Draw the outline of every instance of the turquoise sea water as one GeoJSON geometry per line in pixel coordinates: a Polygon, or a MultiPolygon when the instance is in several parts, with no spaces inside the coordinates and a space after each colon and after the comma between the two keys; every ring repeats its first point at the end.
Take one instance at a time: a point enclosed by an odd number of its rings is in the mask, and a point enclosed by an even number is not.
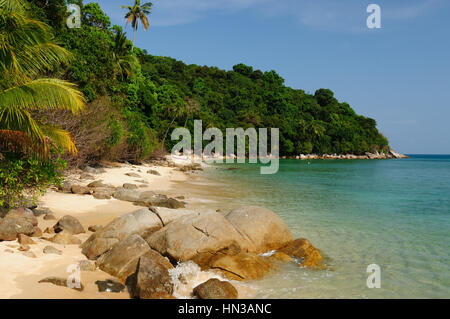
{"type": "Polygon", "coordinates": [[[256,297],[265,298],[450,298],[450,156],[413,155],[407,160],[312,160],[308,161],[280,160],[280,171],[274,175],[260,175],[258,166],[247,164],[223,165],[209,173],[225,187],[234,190],[232,204],[253,204],[269,208],[277,212],[290,227],[295,237],[308,238],[328,259],[329,270],[315,271],[301,268],[293,264],[282,266],[281,271],[253,284],[259,289],[256,297]],[[368,289],[366,283],[368,275],[367,268],[371,263],[381,266],[381,289],[368,289]],[[239,168],[236,170],[225,170],[229,166],[239,168]]]}

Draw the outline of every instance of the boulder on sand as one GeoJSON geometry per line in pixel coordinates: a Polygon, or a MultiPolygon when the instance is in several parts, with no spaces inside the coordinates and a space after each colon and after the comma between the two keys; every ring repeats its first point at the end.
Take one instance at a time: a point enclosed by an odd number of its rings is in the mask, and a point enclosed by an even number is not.
{"type": "Polygon", "coordinates": [[[278,250],[292,257],[296,258],[300,258],[303,260],[301,265],[307,267],[316,267],[320,265],[322,260],[322,257],[318,249],[313,246],[309,240],[305,239],[297,239],[286,244],[278,250]]]}
{"type": "Polygon", "coordinates": [[[115,188],[105,187],[101,187],[103,188],[94,188],[93,190],[93,194],[92,194],[95,199],[111,199],[111,198],[116,190],[115,188]]]}
{"type": "Polygon", "coordinates": [[[163,195],[157,194],[152,191],[147,191],[141,193],[138,200],[136,202],[137,206],[138,205],[149,207],[155,206],[158,207],[164,207],[174,209],[183,208],[185,207],[183,203],[173,198],[169,198],[165,195],[163,195]]]}
{"type": "Polygon", "coordinates": [[[5,216],[4,219],[23,219],[27,221],[33,225],[33,226],[37,226],[38,225],[38,221],[32,210],[25,208],[16,208],[18,209],[13,209],[8,212],[5,216]]]}
{"type": "Polygon", "coordinates": [[[134,298],[147,299],[153,299],[154,294],[166,294],[171,295],[173,292],[173,285],[168,271],[174,267],[169,261],[169,260],[154,250],[150,250],[143,255],[140,258],[136,273],[131,280],[132,291],[134,298]]]}
{"type": "Polygon", "coordinates": [[[242,241],[242,237],[227,221],[221,214],[214,212],[203,212],[199,213],[191,214],[176,219],[160,230],[145,238],[151,247],[172,260],[179,261],[185,261],[192,260],[200,266],[204,268],[208,266],[213,260],[225,254],[236,254],[240,252],[240,247],[239,242],[242,241]]]}
{"type": "Polygon", "coordinates": [[[76,235],[76,234],[85,233],[85,231],[83,227],[77,218],[74,217],[69,215],[67,215],[63,217],[53,226],[55,233],[58,233],[63,231],[63,230],[69,233],[76,235]]]}
{"type": "Polygon", "coordinates": [[[29,222],[23,218],[16,219],[12,218],[5,218],[0,220],[0,241],[12,241],[16,240],[16,239],[19,234],[23,234],[28,236],[32,236],[35,230],[33,224],[29,222]]]}
{"type": "Polygon", "coordinates": [[[45,248],[44,246],[43,253],[45,254],[49,254],[62,255],[62,251],[52,246],[46,246],[45,248]]]}
{"type": "Polygon", "coordinates": [[[255,280],[263,277],[274,268],[267,260],[256,254],[250,253],[242,253],[233,256],[224,256],[217,260],[212,263],[211,268],[216,269],[220,271],[228,278],[236,280],[255,280]]]}
{"type": "Polygon", "coordinates": [[[73,194],[84,195],[90,195],[91,193],[91,189],[85,186],[77,185],[72,185],[71,190],[71,191],[73,194]]]}
{"type": "Polygon", "coordinates": [[[128,214],[123,215],[115,219],[107,225],[90,236],[82,246],[82,252],[89,259],[94,260],[107,251],[115,244],[127,237],[133,234],[137,234],[141,236],[146,236],[149,234],[162,228],[161,220],[152,212],[147,207],[128,214]]]}
{"type": "Polygon", "coordinates": [[[122,188],[113,193],[113,197],[118,200],[126,201],[131,202],[136,202],[139,200],[140,194],[140,193],[135,190],[134,190],[122,188]]]}
{"type": "Polygon", "coordinates": [[[220,281],[219,279],[213,278],[201,284],[194,288],[193,292],[195,296],[196,296],[200,299],[237,299],[238,293],[236,289],[230,282],[224,281],[220,281]]]}
{"type": "Polygon", "coordinates": [[[48,240],[56,244],[65,245],[77,245],[81,244],[81,240],[80,239],[65,231],[64,231],[57,234],[53,237],[48,240]]]}
{"type": "Polygon", "coordinates": [[[116,244],[106,253],[97,259],[96,263],[97,267],[109,274],[118,278],[124,283],[128,277],[136,272],[138,263],[141,256],[150,251],[150,248],[146,242],[141,236],[135,234],[128,237],[116,244]]]}
{"type": "Polygon", "coordinates": [[[226,220],[241,234],[244,239],[241,243],[242,249],[253,253],[262,253],[274,250],[293,240],[291,232],[286,224],[273,212],[265,208],[253,206],[243,206],[232,211],[225,216],[226,220]]]}

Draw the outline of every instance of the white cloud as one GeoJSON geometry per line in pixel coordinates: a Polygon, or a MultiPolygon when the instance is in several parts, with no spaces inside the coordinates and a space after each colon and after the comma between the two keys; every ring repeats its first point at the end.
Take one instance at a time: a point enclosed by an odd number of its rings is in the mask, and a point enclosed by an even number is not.
{"type": "Polygon", "coordinates": [[[266,18],[277,17],[289,17],[301,24],[314,28],[339,31],[365,31],[365,23],[367,16],[366,9],[368,4],[377,3],[382,7],[382,19],[396,20],[412,19],[436,9],[447,0],[413,0],[403,1],[381,0],[153,0],[152,26],[170,26],[191,23],[205,18],[209,14],[218,12],[231,14],[238,11],[247,10],[255,14],[266,18]]]}

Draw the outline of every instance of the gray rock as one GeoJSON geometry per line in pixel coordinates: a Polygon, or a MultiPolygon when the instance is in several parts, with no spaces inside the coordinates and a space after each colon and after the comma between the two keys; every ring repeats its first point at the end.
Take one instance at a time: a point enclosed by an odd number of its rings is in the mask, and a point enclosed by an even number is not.
{"type": "Polygon", "coordinates": [[[71,234],[77,235],[75,234],[85,233],[85,231],[83,227],[76,217],[75,219],[75,217],[68,215],[67,215],[63,217],[53,226],[55,233],[58,233],[63,231],[63,230],[71,234]]]}
{"type": "Polygon", "coordinates": [[[168,198],[167,196],[154,193],[153,191],[149,191],[145,192],[142,192],[139,197],[139,198],[135,203],[141,206],[152,207],[152,206],[159,207],[163,207],[175,209],[179,208],[183,208],[185,207],[183,203],[173,198],[168,198]]]}
{"type": "Polygon", "coordinates": [[[12,241],[16,240],[16,239],[19,234],[23,234],[28,236],[32,236],[35,231],[33,224],[23,218],[16,219],[12,218],[7,219],[5,218],[0,220],[0,241],[12,241]]]}
{"type": "Polygon", "coordinates": [[[239,243],[244,239],[236,230],[221,214],[214,212],[203,212],[187,215],[179,218],[173,221],[158,231],[145,238],[151,248],[157,251],[175,261],[185,261],[192,260],[202,267],[207,266],[216,258],[222,255],[239,253],[241,249],[239,243]]]}
{"type": "Polygon", "coordinates": [[[105,187],[101,188],[94,188],[93,191],[93,197],[97,199],[110,199],[116,190],[114,187],[105,187]]]}
{"type": "Polygon", "coordinates": [[[95,181],[88,184],[87,186],[91,188],[103,188],[108,186],[104,184],[102,184],[104,183],[100,180],[96,181],[95,181]]]}
{"type": "Polygon", "coordinates": [[[49,213],[51,214],[47,214],[42,218],[45,220],[56,220],[56,218],[53,214],[49,213]]]}
{"type": "Polygon", "coordinates": [[[221,281],[218,279],[213,278],[204,283],[200,284],[199,286],[195,287],[193,291],[194,295],[201,299],[237,299],[238,295],[238,292],[234,286],[230,282],[226,281],[221,281]]]}
{"type": "Polygon", "coordinates": [[[84,170],[86,173],[91,174],[99,174],[106,173],[106,170],[102,168],[95,168],[90,166],[86,166],[84,170]]]}
{"type": "Polygon", "coordinates": [[[243,250],[254,253],[262,253],[277,249],[294,239],[287,225],[282,221],[280,217],[273,212],[262,207],[250,206],[245,206],[234,210],[226,215],[226,219],[242,236],[244,240],[240,243],[243,250]]]}
{"type": "Polygon", "coordinates": [[[153,175],[157,176],[161,176],[161,175],[158,171],[154,170],[150,170],[148,171],[147,172],[147,173],[153,175]]]}
{"type": "Polygon", "coordinates": [[[33,209],[33,212],[36,217],[38,217],[44,215],[52,214],[52,211],[48,208],[43,207],[39,208],[40,207],[33,209]]]}
{"type": "Polygon", "coordinates": [[[118,278],[124,283],[128,277],[136,272],[137,267],[139,260],[139,258],[150,250],[150,248],[144,239],[138,235],[135,234],[128,237],[116,244],[106,253],[97,259],[96,264],[99,268],[109,274],[118,278]]]}
{"type": "Polygon", "coordinates": [[[135,281],[131,284],[134,298],[149,299],[153,299],[154,294],[167,294],[171,295],[173,292],[173,285],[168,271],[174,267],[169,261],[169,260],[154,250],[150,250],[141,256],[135,277],[135,281]]]}
{"type": "Polygon", "coordinates": [[[122,188],[122,189],[117,190],[113,195],[114,198],[119,200],[131,202],[135,202],[139,200],[140,194],[140,193],[135,190],[126,189],[122,188]]]}
{"type": "Polygon", "coordinates": [[[138,189],[138,186],[134,184],[129,183],[125,183],[124,185],[123,183],[123,188],[129,190],[134,190],[138,189]]]}
{"type": "Polygon", "coordinates": [[[47,246],[43,249],[43,253],[46,254],[51,254],[62,255],[62,251],[52,246],[47,246]]]}
{"type": "Polygon", "coordinates": [[[123,215],[115,219],[103,228],[91,235],[87,241],[82,244],[82,252],[91,260],[95,259],[106,252],[115,244],[133,234],[137,234],[141,236],[147,236],[153,232],[162,228],[162,223],[158,216],[148,209],[142,209],[123,215]]]}
{"type": "Polygon", "coordinates": [[[65,245],[79,245],[81,244],[81,240],[80,239],[65,231],[64,231],[57,234],[53,237],[48,240],[56,244],[65,245]]]}
{"type": "Polygon", "coordinates": [[[71,191],[73,194],[84,195],[89,195],[91,194],[91,190],[88,187],[79,185],[72,185],[71,190],[71,191]]]}
{"type": "Polygon", "coordinates": [[[67,180],[66,180],[62,182],[61,185],[58,186],[59,191],[63,192],[64,193],[72,193],[72,187],[74,184],[74,182],[67,180]]]}
{"type": "Polygon", "coordinates": [[[18,209],[13,209],[8,212],[5,216],[4,219],[23,219],[29,222],[34,226],[38,226],[38,221],[32,210],[31,210],[27,208],[16,208],[18,209]]]}

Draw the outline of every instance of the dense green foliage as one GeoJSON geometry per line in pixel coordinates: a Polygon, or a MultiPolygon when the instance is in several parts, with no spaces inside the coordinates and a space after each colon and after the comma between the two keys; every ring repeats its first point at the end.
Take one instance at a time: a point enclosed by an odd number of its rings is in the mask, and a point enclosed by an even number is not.
{"type": "MultiPolygon", "coordinates": [[[[296,155],[302,153],[353,153],[358,154],[389,149],[387,139],[377,131],[375,120],[357,115],[347,103],[339,102],[331,90],[319,89],[313,95],[285,86],[283,78],[274,71],[264,72],[242,64],[234,65],[233,70],[227,71],[212,67],[189,65],[171,58],[150,55],[124,40],[121,28],[110,24],[109,19],[95,3],[83,7],[83,23],[81,29],[70,29],[55,22],[55,34],[59,43],[75,55],[75,59],[70,66],[59,71],[60,76],[78,83],[82,91],[92,103],[107,95],[111,102],[108,124],[104,126],[103,146],[112,150],[103,154],[121,154],[125,157],[142,158],[150,154],[161,143],[168,149],[172,144],[169,138],[171,129],[181,125],[192,129],[194,119],[202,119],[204,127],[217,127],[223,130],[228,127],[280,127],[281,155],[296,155]],[[114,147],[125,146],[127,151],[113,152],[114,147]]],[[[45,17],[58,16],[60,0],[48,0],[49,5],[42,8],[45,17]]]]}
{"type": "Polygon", "coordinates": [[[24,203],[33,203],[40,195],[44,193],[47,188],[53,184],[59,184],[62,180],[62,173],[66,166],[65,162],[55,155],[52,159],[43,161],[34,159],[29,157],[24,154],[16,153],[12,154],[5,154],[6,160],[0,161],[0,207],[11,207],[24,205],[24,203]]]}

